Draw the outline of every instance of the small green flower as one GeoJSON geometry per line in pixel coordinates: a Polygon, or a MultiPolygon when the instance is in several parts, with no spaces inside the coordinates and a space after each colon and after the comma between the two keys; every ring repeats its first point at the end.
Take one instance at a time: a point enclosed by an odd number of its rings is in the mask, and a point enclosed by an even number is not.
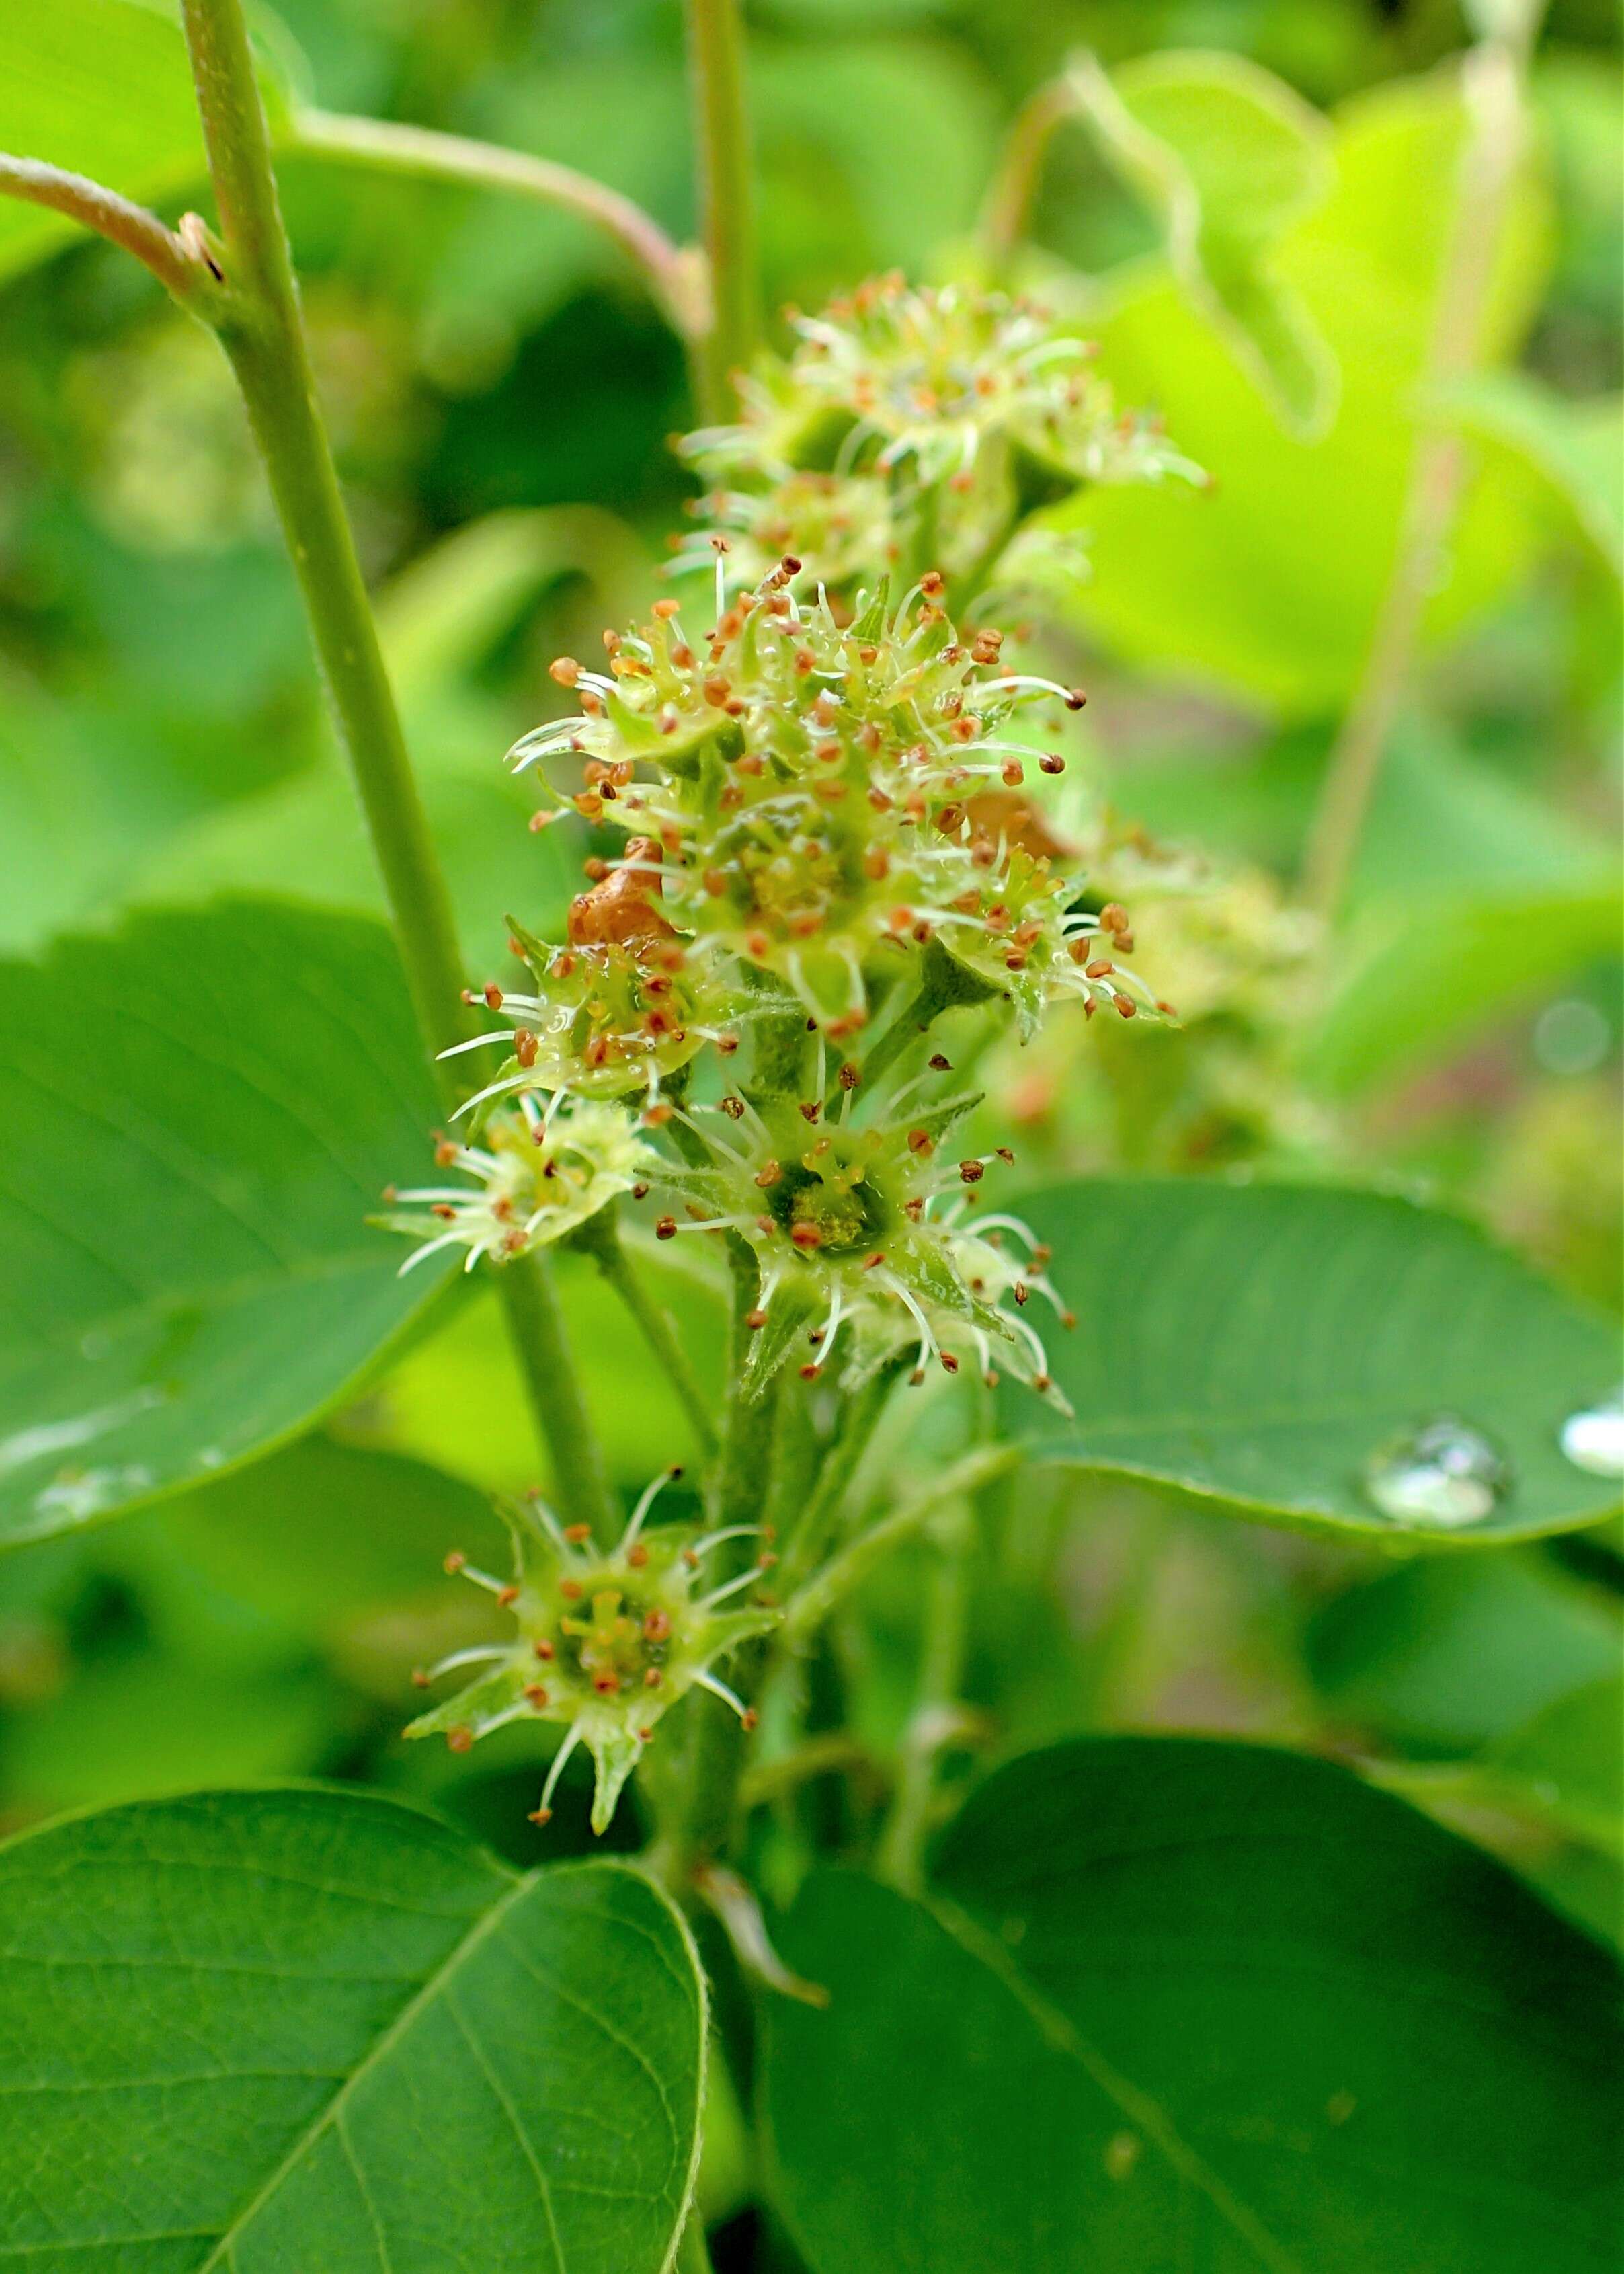
{"type": "Polygon", "coordinates": [[[815,316],[791,315],[798,343],[788,358],[763,357],[741,383],[741,418],[687,437],[682,451],[713,488],[703,508],[721,530],[738,533],[745,574],[756,575],[771,549],[795,551],[833,591],[912,548],[928,515],[930,552],[950,573],[987,563],[1019,523],[1082,486],[1206,478],[1168,442],[1154,418],[1119,410],[1109,385],[1093,370],[1094,345],[1032,303],[960,287],[914,288],[893,275],[867,282],[815,316]]]}
{"type": "MultiPolygon", "coordinates": [[[[959,634],[945,610],[944,578],[927,573],[893,607],[883,587],[843,622],[826,597],[798,599],[799,561],[788,558],[728,607],[698,643],[686,635],[675,601],[663,601],[641,631],[612,638],[606,673],[561,658],[553,676],[577,691],[580,712],[536,729],[515,748],[520,768],[547,759],[585,761],[595,816],[637,832],[610,882],[624,888],[648,878],[669,937],[654,945],[680,963],[697,1004],[666,1020],[667,1049],[702,1034],[701,980],[735,990],[745,968],[772,975],[833,1038],[866,1023],[872,991],[891,986],[934,943],[975,980],[974,992],[1009,997],[1029,1030],[1047,1001],[1065,994],[1155,1013],[1155,996],[1092,947],[1096,920],[1073,910],[1079,885],[1030,842],[1018,792],[1028,775],[1062,772],[1064,757],[1033,739],[1056,710],[1081,708],[1080,691],[1007,666],[997,629],[959,634]]],[[[612,1038],[593,1028],[590,1048],[609,1053],[605,1076],[628,1087],[642,1059],[659,1057],[608,983],[581,980],[568,954],[571,982],[618,1021],[612,1038]]],[[[560,1008],[538,989],[538,999],[507,998],[521,1018],[537,1022],[544,1050],[566,1040],[578,1060],[577,1009],[560,1008]]],[[[553,1053],[532,1075],[537,1084],[575,1081],[553,1053]]]]}
{"type": "Polygon", "coordinates": [[[477,1144],[441,1141],[435,1154],[440,1166],[456,1169],[473,1180],[471,1186],[429,1186],[393,1191],[385,1197],[393,1204],[378,1223],[425,1242],[402,1266],[402,1274],[434,1254],[459,1245],[466,1248],[465,1269],[471,1270],[483,1255],[500,1264],[569,1233],[616,1196],[642,1186],[657,1160],[622,1108],[584,1102],[544,1112],[529,1095],[519,1096],[516,1110],[502,1107],[486,1114],[477,1144]]]}
{"type": "Polygon", "coordinates": [[[990,1383],[1002,1366],[1064,1411],[1071,1410],[1053,1382],[1043,1342],[1026,1313],[1034,1293],[1048,1303],[1068,1328],[1076,1323],[1044,1274],[1047,1254],[1017,1216],[976,1211],[987,1171],[1013,1161],[1009,1150],[958,1158],[947,1141],[980,1099],[963,1092],[931,1105],[920,1096],[952,1070],[937,1052],[924,1074],[896,1089],[868,1126],[847,1117],[855,1091],[838,1085],[838,1103],[827,1115],[819,1102],[771,1101],[754,1106],[738,1094],[680,1117],[710,1155],[709,1165],[663,1170],[659,1183],[682,1199],[685,1216],[663,1216],[655,1231],[667,1239],[688,1231],[732,1232],[753,1248],[760,1274],[747,1378],[759,1390],[800,1347],[801,1376],[812,1380],[831,1367],[851,1389],[893,1355],[911,1351],[916,1384],[932,1362],[954,1374],[966,1359],[990,1383]]]}
{"type": "Polygon", "coordinates": [[[710,1691],[753,1727],[754,1716],[714,1671],[715,1664],[745,1640],[771,1630],[780,1614],[755,1596],[775,1557],[764,1549],[746,1571],[708,1587],[703,1575],[706,1560],[726,1540],[762,1535],[753,1525],[703,1532],[680,1525],[643,1526],[656,1494],[680,1471],[672,1469],[645,1489],[615,1547],[599,1549],[584,1525],[562,1526],[538,1496],[501,1510],[514,1544],[512,1578],[504,1582],[470,1565],[459,1553],[447,1558],[447,1568],[490,1593],[514,1615],[514,1640],[459,1651],[414,1678],[424,1686],[448,1672],[478,1668],[469,1685],[415,1720],[404,1733],[410,1737],[440,1734],[456,1751],[513,1721],[537,1721],[565,1725],[567,1733],[553,1760],[533,1821],[545,1824],[563,1766],[578,1745],[586,1745],[597,1770],[591,1826],[600,1834],[608,1826],[626,1782],[665,1713],[695,1687],[710,1691]]]}

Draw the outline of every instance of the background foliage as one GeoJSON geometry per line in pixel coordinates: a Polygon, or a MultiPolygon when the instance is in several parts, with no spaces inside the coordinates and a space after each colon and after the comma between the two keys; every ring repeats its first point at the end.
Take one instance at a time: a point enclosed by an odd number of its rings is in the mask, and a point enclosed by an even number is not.
{"type": "MultiPolygon", "coordinates": [[[[1063,599],[1071,668],[1091,690],[1081,747],[1093,803],[1216,865],[1218,889],[1146,904],[1140,957],[1192,1022],[1183,1035],[1056,1033],[995,1071],[1026,1171],[1352,1182],[1463,1210],[1588,1303],[1616,1306],[1620,1061],[1614,777],[1620,666],[1618,51],[1610,11],[1560,0],[1531,78],[1538,137],[1493,282],[1485,377],[1418,397],[1461,130],[1451,79],[1466,27],[1444,0],[762,0],[751,13],[771,298],[814,302],[880,267],[960,273],[1001,136],[1019,101],[1079,46],[1108,65],[1130,109],[1164,123],[1174,92],[1134,57],[1187,48],[1228,57],[1211,101],[1282,109],[1271,194],[1197,166],[1194,247],[1165,246],[1169,188],[1134,187],[1103,141],[1069,127],[1056,141],[1037,208],[1037,280],[1081,278],[1102,365],[1218,478],[1214,493],[1101,492],[1081,507],[1094,573],[1063,599]],[[1305,1020],[1302,945],[1285,903],[1328,748],[1353,697],[1395,546],[1417,424],[1469,436],[1473,471],[1335,943],[1328,1007],[1305,1020]]],[[[405,1177],[432,1116],[387,983],[342,1008],[303,995],[267,1021],[315,929],[351,932],[378,905],[369,858],[322,713],[297,604],[224,362],[144,275],[22,206],[0,205],[0,1020],[26,1069],[61,1050],[139,1102],[139,1142],[169,1149],[190,1098],[254,1117],[310,1220],[245,1222],[237,1194],[201,1189],[172,1223],[146,1217],[139,1190],[120,1197],[128,1125],[101,1126],[26,1074],[6,1114],[29,1193],[52,1193],[64,1147],[94,1168],[112,1261],[60,1246],[22,1255],[12,1306],[59,1306],[77,1372],[47,1414],[120,1408],[152,1355],[97,1340],[108,1272],[157,1285],[168,1243],[196,1272],[199,1309],[299,1357],[273,1383],[242,1364],[119,1415],[96,1468],[66,1478],[73,1515],[183,1480],[174,1404],[205,1393],[220,1465],[289,1442],[113,1528],[73,1529],[0,1561],[0,1825],[21,1831],[58,1812],[246,1780],[321,1775],[430,1799],[516,1863],[585,1848],[583,1781],[544,1834],[526,1822],[533,1739],[507,1731],[473,1761],[400,1742],[409,1668],[474,1634],[437,1560],[449,1542],[477,1550],[488,1490],[541,1473],[488,1293],[423,1314],[358,1217],[390,1176],[405,1177]],[[138,1033],[104,989],[117,951],[167,1005],[165,1035],[138,1033]],[[324,1254],[343,1289],[312,1333],[306,1272],[324,1254]],[[357,1370],[391,1333],[391,1357],[358,1389],[357,1370]],[[249,914],[241,894],[319,904],[249,914]]],[[[1274,1739],[1350,1763],[1507,1859],[1560,1908],[1604,1935],[1619,1911],[1617,1532],[1542,1543],[1507,1503],[1504,1545],[1396,1563],[1380,1544],[1314,1530],[1315,1489],[1289,1463],[1308,1530],[1238,1527],[1203,1510],[1211,1446],[1169,1442],[1106,1297],[1107,1395],[1041,1480],[993,1495],[966,1609],[968,1711],[947,1759],[966,1785],[991,1758],[1083,1733],[1171,1728],[1274,1739]]],[[[665,446],[690,418],[679,350],[612,252],[568,216],[290,158],[283,184],[326,404],[472,968],[503,953],[502,910],[543,923],[572,884],[557,833],[535,839],[498,761],[548,707],[550,656],[625,614],[680,521],[687,478],[665,446]]],[[[589,168],[691,230],[679,12],[663,1],[286,0],[262,33],[273,77],[301,98],[485,135],[589,168]]],[[[127,0],[24,10],[18,68],[0,79],[0,144],[93,167],[176,210],[193,199],[199,148],[172,26],[127,0]]],[[[1541,1341],[1575,1328],[1473,1233],[1440,1231],[1440,1303],[1480,1319],[1501,1434],[1531,1491],[1551,1417],[1520,1415],[1541,1341]]],[[[565,1266],[617,1487],[692,1452],[688,1424],[584,1264],[565,1266]]],[[[918,1604],[932,1566],[927,1542],[871,1580],[839,1630],[856,1743],[893,1756],[913,1702],[918,1604]]],[[[901,1899],[821,1877],[770,1823],[761,1864],[770,1888],[799,1893],[786,1950],[805,1973],[834,1979],[854,1932],[929,1969],[901,1899]]],[[[22,1443],[41,1409],[20,1330],[0,1354],[0,1525],[38,1530],[39,1483],[62,1472],[64,1442],[22,1443]]],[[[724,2225],[717,2264],[793,2265],[748,2208],[726,2109],[713,2112],[706,2208],[724,2225]]],[[[1267,1390],[1300,1303],[1288,1242],[1213,1396],[1267,1390]]],[[[794,2156],[846,2156],[779,2127],[774,2148],[801,2248],[855,2268],[838,2203],[795,2209],[794,2156]]],[[[1335,1382],[1387,1290],[1379,1269],[1292,1363],[1335,1382]]],[[[1357,1426],[1372,1442],[1417,1393],[1427,1345],[1393,1350],[1357,1426]]],[[[720,1381],[722,1321],[707,1286],[662,1258],[708,1381],[720,1381]]],[[[970,1856],[989,1820],[972,1808],[944,1864],[967,1909],[993,1901],[970,1856]]],[[[1168,1219],[1087,1227],[1091,1262],[1110,1265],[1168,1219]]],[[[1118,2123],[1061,2075],[1045,2121],[1118,2123]]],[[[955,1449],[950,1415],[891,1453],[924,1467],[955,1449]]],[[[417,1859],[477,1908],[471,1850],[417,1859]]],[[[793,2065],[806,2018],[781,2015],[770,2058],[793,2065]]],[[[1587,1329],[1598,1395],[1617,1337],[1587,1329]]],[[[1011,1993],[954,1945],[980,1998],[1011,1993]]],[[[1424,1403],[1459,1402],[1462,1386],[1428,1380],[1424,1403]]]]}

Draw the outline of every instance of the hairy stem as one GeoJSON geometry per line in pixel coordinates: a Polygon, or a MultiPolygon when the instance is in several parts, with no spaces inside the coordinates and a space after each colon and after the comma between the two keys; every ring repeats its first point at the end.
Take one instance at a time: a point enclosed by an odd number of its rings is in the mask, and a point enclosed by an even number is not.
{"type": "Polygon", "coordinates": [[[974,1536],[967,1509],[962,1506],[944,1511],[934,1525],[939,1554],[927,1594],[915,1704],[904,1736],[898,1785],[875,1858],[877,1875],[906,1894],[918,1893],[921,1880],[921,1859],[936,1791],[936,1767],[959,1689],[964,1660],[968,1560],[974,1536]]]}
{"type": "Polygon", "coordinates": [[[0,152],[0,193],[52,210],[100,234],[140,260],[184,308],[211,325],[221,320],[227,297],[195,215],[186,216],[181,231],[172,230],[154,215],[87,177],[26,157],[0,152]]]}
{"type": "Polygon", "coordinates": [[[1044,162],[1055,128],[1077,111],[1076,97],[1064,78],[1039,87],[1025,102],[1013,121],[982,210],[980,232],[996,282],[1002,279],[1028,228],[1044,162]]]}
{"type": "Polygon", "coordinates": [[[690,2210],[680,2238],[674,2263],[673,2274],[712,2274],[712,2261],[709,2251],[703,2222],[695,2206],[690,2210]]]}
{"type": "Polygon", "coordinates": [[[807,1641],[837,1606],[895,1547],[915,1534],[939,1509],[959,1495],[969,1494],[1018,1465],[1024,1455],[1018,1445],[981,1446],[965,1455],[898,1503],[890,1513],[846,1546],[796,1592],[786,1607],[782,1633],[791,1645],[807,1641]]]}
{"type": "MultiPolygon", "coordinates": [[[[432,1055],[465,1035],[460,956],[449,898],[414,779],[316,395],[288,239],[282,218],[267,127],[240,0],[184,0],[183,17],[221,222],[229,308],[219,325],[267,476],[377,861],[418,1026],[432,1055]]],[[[606,1532],[613,1513],[602,1465],[568,1353],[550,1275],[535,1256],[505,1269],[499,1276],[510,1332],[563,1496],[575,1514],[606,1532]]],[[[442,1088],[455,1099],[450,1074],[441,1068],[442,1088]]]]}
{"type": "Polygon", "coordinates": [[[747,366],[756,345],[760,320],[750,141],[744,81],[744,41],[740,0],[688,0],[688,15],[703,234],[708,263],[711,319],[702,357],[702,414],[710,422],[726,418],[732,406],[731,374],[747,366]]]}
{"type": "Polygon", "coordinates": [[[833,1440],[826,1450],[812,1493],[801,1515],[788,1545],[782,1569],[782,1584],[793,1589],[808,1577],[823,1554],[846,1492],[872,1438],[898,1377],[909,1363],[905,1354],[887,1361],[845,1404],[833,1440]]]}
{"type": "MultiPolygon", "coordinates": [[[[1458,436],[1428,433],[1415,444],[1393,570],[1380,607],[1363,673],[1331,753],[1304,857],[1302,897],[1322,916],[1334,919],[1343,900],[1388,742],[1408,683],[1430,593],[1435,589],[1464,485],[1469,459],[1458,436]]],[[[1444,384],[1471,371],[1477,359],[1497,254],[1526,142],[1523,87],[1528,50],[1540,11],[1533,6],[1521,25],[1481,44],[1466,57],[1462,76],[1469,120],[1426,376],[1431,386],[1444,384]]]]}
{"type": "Polygon", "coordinates": [[[508,192],[571,211],[610,237],[635,265],[657,303],[681,338],[696,339],[708,329],[709,310],[703,258],[695,249],[679,247],[636,203],[576,169],[481,140],[394,122],[303,109],[296,114],[287,147],[299,154],[459,185],[508,192]]]}
{"type": "Polygon", "coordinates": [[[591,1257],[636,1323],[650,1352],[670,1382],[688,1419],[699,1452],[707,1461],[713,1457],[718,1445],[709,1402],[671,1317],[650,1293],[624,1246],[613,1206],[600,1209],[575,1234],[575,1244],[591,1257]]]}

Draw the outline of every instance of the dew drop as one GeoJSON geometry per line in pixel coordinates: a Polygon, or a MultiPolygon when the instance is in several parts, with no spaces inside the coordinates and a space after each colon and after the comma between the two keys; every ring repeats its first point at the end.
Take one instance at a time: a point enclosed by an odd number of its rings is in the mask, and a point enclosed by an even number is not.
{"type": "Polygon", "coordinates": [[[1462,1529],[1485,1520],[1509,1487],[1511,1475],[1504,1460],[1483,1434],[1453,1415],[1440,1415],[1385,1442],[1367,1460],[1363,1477],[1367,1495],[1380,1511],[1395,1521],[1447,1530],[1462,1529]]]}
{"type": "Polygon", "coordinates": [[[1560,1438],[1561,1450],[1569,1462],[1590,1473],[1608,1478],[1624,1477],[1624,1385],[1610,1397],[1571,1414],[1561,1425],[1560,1438]]]}

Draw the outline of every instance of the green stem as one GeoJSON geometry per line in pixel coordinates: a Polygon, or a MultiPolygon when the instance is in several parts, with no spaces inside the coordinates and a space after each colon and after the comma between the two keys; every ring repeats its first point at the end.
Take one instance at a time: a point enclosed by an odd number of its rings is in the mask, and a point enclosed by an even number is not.
{"type": "Polygon", "coordinates": [[[140,260],[187,312],[214,326],[222,320],[227,297],[198,215],[184,215],[179,231],[171,230],[154,215],[90,178],[31,158],[0,152],[0,193],[52,210],[97,232],[140,260]]]}
{"type": "Polygon", "coordinates": [[[690,2212],[680,2240],[673,2274],[713,2274],[712,2262],[708,2248],[703,2222],[695,2207],[690,2212]]]}
{"type": "Polygon", "coordinates": [[[680,338],[697,339],[708,329],[709,313],[703,257],[695,248],[681,248],[635,202],[571,168],[481,140],[403,124],[304,109],[296,112],[285,147],[297,154],[463,186],[512,193],[574,213],[610,237],[638,267],[652,296],[680,338]]]}
{"type": "Polygon", "coordinates": [[[825,1454],[812,1494],[795,1526],[782,1570],[782,1584],[793,1591],[816,1567],[838,1518],[844,1498],[881,1418],[896,1380],[910,1361],[905,1353],[887,1362],[850,1398],[840,1419],[838,1433],[825,1454]]]}
{"type": "MultiPolygon", "coordinates": [[[[281,214],[266,122],[240,0],[184,0],[183,17],[223,239],[222,263],[229,299],[218,325],[259,448],[378,863],[414,1010],[431,1055],[465,1035],[462,973],[451,905],[417,792],[317,401],[289,243],[281,214]]],[[[612,1515],[607,1487],[569,1356],[550,1275],[537,1256],[503,1269],[499,1279],[510,1331],[563,1496],[575,1514],[606,1531],[612,1515]]],[[[441,1089],[455,1103],[454,1076],[441,1066],[441,1089]]]]}
{"type": "Polygon", "coordinates": [[[921,1859],[935,1798],[936,1766],[951,1709],[958,1698],[963,1668],[969,1556],[974,1537],[967,1510],[962,1505],[937,1518],[939,1557],[927,1595],[915,1703],[903,1742],[898,1785],[879,1842],[875,1866],[877,1875],[906,1894],[918,1894],[922,1879],[921,1859]]]}
{"type": "Polygon", "coordinates": [[[663,1368],[685,1411],[702,1457],[708,1461],[716,1454],[718,1437],[710,1416],[710,1404],[686,1352],[671,1316],[651,1296],[625,1249],[613,1206],[603,1208],[582,1226],[574,1243],[590,1254],[635,1321],[658,1364],[663,1368]]]}
{"type": "Polygon", "coordinates": [[[744,43],[740,0],[688,0],[688,16],[703,240],[708,261],[711,308],[710,327],[703,344],[702,413],[710,421],[726,420],[733,408],[731,374],[748,366],[759,334],[759,312],[750,142],[744,82],[744,43]]]}
{"type": "Polygon", "coordinates": [[[893,1548],[914,1534],[946,1502],[974,1491],[1020,1463],[1023,1449],[1013,1445],[980,1446],[943,1471],[839,1552],[794,1594],[786,1607],[782,1633],[788,1644],[805,1643],[838,1605],[893,1548]]]}
{"type": "MultiPolygon", "coordinates": [[[[1430,597],[1437,587],[1465,483],[1469,460],[1458,434],[1425,433],[1415,443],[1393,570],[1380,606],[1365,666],[1330,756],[1309,835],[1303,871],[1302,897],[1323,918],[1335,919],[1345,896],[1387,744],[1407,688],[1430,597]]],[[[1462,69],[1468,125],[1426,373],[1429,387],[1444,387],[1476,367],[1501,241],[1526,143],[1524,84],[1528,53],[1544,1],[1470,51],[1462,69]]]]}
{"type": "Polygon", "coordinates": [[[1038,88],[1023,104],[1011,126],[981,214],[981,235],[995,283],[1003,281],[1028,227],[1044,161],[1056,127],[1077,111],[1076,97],[1065,79],[1059,79],[1038,88]]]}
{"type": "Polygon", "coordinates": [[[529,1397],[551,1459],[557,1492],[570,1515],[590,1525],[598,1540],[606,1543],[618,1532],[619,1517],[599,1441],[590,1417],[566,1329],[554,1277],[538,1251],[504,1267],[496,1274],[510,1337],[529,1397]]]}

